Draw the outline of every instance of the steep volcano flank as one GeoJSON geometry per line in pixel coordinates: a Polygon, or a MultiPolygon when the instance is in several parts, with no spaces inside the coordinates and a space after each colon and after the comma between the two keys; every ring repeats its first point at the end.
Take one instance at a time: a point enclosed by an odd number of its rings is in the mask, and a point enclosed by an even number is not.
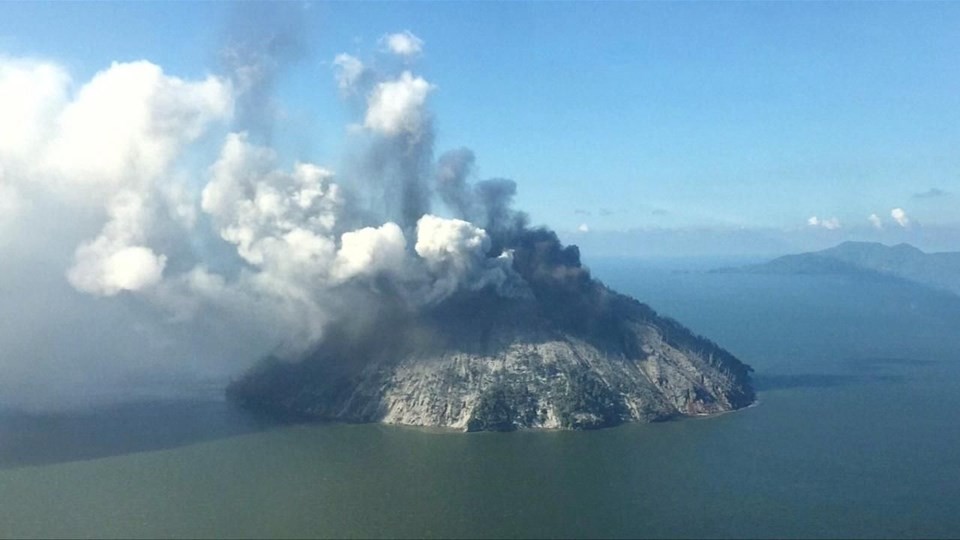
{"type": "Polygon", "coordinates": [[[460,292],[429,308],[414,310],[397,301],[385,302],[373,320],[361,322],[345,318],[327,328],[326,339],[297,362],[267,361],[227,388],[229,397],[250,408],[285,416],[361,422],[379,421],[390,423],[455,427],[468,430],[509,430],[532,427],[583,429],[610,426],[627,421],[655,421],[677,416],[715,413],[747,406],[754,400],[747,366],[710,340],[696,335],[675,321],[661,316],[648,306],[605,287],[582,266],[576,245],[564,247],[551,230],[524,229],[495,237],[494,250],[512,250],[514,270],[525,280],[532,294],[517,298],[500,297],[492,288],[460,292]]]}
{"type": "MultiPolygon", "coordinates": [[[[537,301],[538,313],[562,330],[572,333],[602,349],[613,342],[628,358],[640,357],[637,340],[630,329],[631,323],[645,323],[658,327],[665,341],[676,349],[697,351],[733,373],[736,377],[748,380],[750,368],[711,340],[695,334],[675,320],[658,315],[652,308],[630,297],[617,293],[591,277],[589,270],[581,265],[579,249],[576,245],[563,246],[554,232],[548,229],[525,229],[514,238],[508,238],[508,247],[514,251],[514,268],[530,286],[537,301]]],[[[754,400],[751,393],[747,405],[754,400]]]]}

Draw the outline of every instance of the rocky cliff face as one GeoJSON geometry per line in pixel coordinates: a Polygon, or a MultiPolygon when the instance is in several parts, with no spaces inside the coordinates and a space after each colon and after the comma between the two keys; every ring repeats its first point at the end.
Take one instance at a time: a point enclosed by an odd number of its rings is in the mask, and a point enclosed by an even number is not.
{"type": "Polygon", "coordinates": [[[423,315],[395,312],[359,331],[348,326],[333,328],[324,344],[300,362],[269,361],[229,387],[228,395],[245,406],[282,415],[330,420],[450,427],[469,431],[529,428],[591,429],[632,421],[655,421],[677,416],[712,414],[748,406],[755,398],[749,379],[750,368],[710,341],[695,335],[674,321],[659,316],[648,307],[593,282],[587,317],[576,317],[574,312],[544,314],[542,303],[533,299],[507,300],[480,294],[471,294],[423,315]]]}

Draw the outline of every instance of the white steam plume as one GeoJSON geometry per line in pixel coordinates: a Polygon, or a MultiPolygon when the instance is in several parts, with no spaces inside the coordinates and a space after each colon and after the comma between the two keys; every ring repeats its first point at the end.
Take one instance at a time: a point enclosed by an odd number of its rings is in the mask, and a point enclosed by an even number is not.
{"type": "Polygon", "coordinates": [[[66,273],[70,283],[79,290],[88,293],[109,296],[114,295],[122,290],[135,291],[159,283],[167,257],[155,253],[148,247],[141,245],[149,225],[149,213],[144,206],[145,202],[139,194],[131,191],[123,191],[114,196],[108,206],[109,221],[95,240],[84,243],[77,248],[74,266],[66,273]]]}
{"type": "MultiPolygon", "coordinates": [[[[286,167],[278,153],[264,143],[264,119],[250,116],[250,104],[267,102],[277,70],[294,56],[273,50],[270,55],[236,56],[227,75],[188,80],[169,75],[150,61],[115,63],[75,88],[65,69],[52,62],[0,58],[0,126],[24,126],[21,130],[0,129],[0,209],[17,215],[17,228],[0,222],[0,244],[17,256],[0,260],[0,277],[18,291],[16,308],[25,318],[90,340],[81,346],[58,334],[45,364],[28,352],[38,338],[29,332],[0,332],[0,343],[15,356],[6,356],[7,387],[33,378],[38,388],[61,372],[90,381],[112,380],[104,374],[155,372],[176,366],[180,373],[207,373],[217,358],[217,374],[236,374],[263,353],[295,356],[320,341],[329,321],[376,311],[385,299],[418,310],[460,293],[488,289],[506,297],[529,296],[529,288],[513,267],[512,253],[498,244],[506,231],[525,226],[526,216],[509,208],[517,185],[502,179],[469,182],[474,155],[464,148],[434,160],[432,122],[427,106],[433,85],[406,67],[398,73],[376,73],[356,57],[341,54],[335,58],[335,84],[365,106],[359,113],[365,136],[358,166],[336,173],[315,163],[297,162],[286,167]],[[49,290],[66,291],[77,312],[95,314],[82,320],[64,320],[58,305],[43,300],[49,290]],[[457,219],[443,218],[431,213],[435,182],[438,196],[457,219]],[[103,341],[132,344],[99,359],[103,341]],[[135,322],[149,341],[133,339],[123,321],[135,322]],[[215,155],[206,155],[211,141],[219,141],[215,155]],[[71,357],[70,351],[92,351],[82,357],[71,357]]],[[[420,53],[423,42],[408,32],[394,52],[410,58],[420,53]]]]}
{"type": "Polygon", "coordinates": [[[433,86],[421,77],[414,77],[409,71],[405,71],[396,79],[382,82],[378,84],[368,98],[368,106],[364,122],[365,127],[388,136],[393,136],[404,133],[417,137],[421,134],[426,120],[425,101],[433,86]]]}

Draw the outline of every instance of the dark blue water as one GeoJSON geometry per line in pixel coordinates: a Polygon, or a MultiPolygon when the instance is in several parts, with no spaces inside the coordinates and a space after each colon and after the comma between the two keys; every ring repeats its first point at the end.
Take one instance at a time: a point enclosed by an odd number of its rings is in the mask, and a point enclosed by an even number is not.
{"type": "Polygon", "coordinates": [[[628,426],[592,432],[529,432],[506,434],[471,434],[369,425],[266,426],[219,403],[124,407],[76,417],[0,417],[0,536],[137,536],[722,537],[955,537],[960,535],[960,331],[960,298],[903,284],[811,276],[770,276],[672,272],[670,266],[611,261],[594,263],[594,271],[612,287],[636,296],[723,345],[754,367],[760,402],[754,408],[713,418],[628,426]]]}

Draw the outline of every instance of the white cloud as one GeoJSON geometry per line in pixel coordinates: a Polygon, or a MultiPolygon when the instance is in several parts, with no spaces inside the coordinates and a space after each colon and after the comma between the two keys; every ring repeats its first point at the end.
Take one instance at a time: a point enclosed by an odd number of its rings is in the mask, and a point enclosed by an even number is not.
{"type": "Polygon", "coordinates": [[[582,233],[586,233],[590,231],[590,228],[588,224],[584,223],[583,223],[578,226],[577,230],[582,233]]]}
{"type": "Polygon", "coordinates": [[[895,208],[891,210],[891,216],[898,225],[905,228],[909,227],[911,222],[905,211],[901,208],[895,208]]]}
{"type": "Polygon", "coordinates": [[[122,290],[138,290],[159,282],[167,259],[146,245],[158,207],[168,206],[185,223],[191,222],[189,195],[177,189],[167,177],[181,150],[216,122],[230,118],[234,106],[231,84],[213,76],[195,82],[165,75],[160,67],[148,62],[116,63],[98,73],[71,96],[69,75],[56,64],[24,60],[0,59],[0,127],[0,182],[6,209],[23,206],[22,196],[61,199],[67,209],[75,206],[91,209],[101,208],[106,221],[98,235],[76,247],[73,266],[67,271],[68,281],[81,291],[112,296],[122,290]]]}
{"type": "Polygon", "coordinates": [[[163,269],[166,263],[166,257],[162,255],[156,255],[151,249],[141,246],[133,246],[123,248],[110,255],[104,262],[104,284],[109,288],[128,290],[138,290],[154,284],[160,281],[163,269]]]}
{"type": "Polygon", "coordinates": [[[190,217],[185,201],[171,199],[170,182],[162,182],[184,145],[194,140],[214,122],[228,118],[232,111],[232,94],[229,84],[213,77],[197,82],[166,76],[158,66],[142,61],[124,64],[117,63],[95,75],[59,113],[49,140],[30,160],[37,164],[29,178],[43,182],[57,193],[75,202],[92,205],[106,205],[108,220],[98,236],[76,248],[74,264],[67,273],[69,282],[79,290],[93,294],[112,295],[122,290],[137,290],[156,284],[160,279],[167,259],[145,245],[158,203],[175,203],[186,222],[190,217]]]}
{"type": "Polygon", "coordinates": [[[816,216],[811,216],[807,221],[808,226],[823,228],[829,230],[836,230],[842,227],[840,220],[835,217],[824,219],[819,218],[816,216]]]}
{"type": "Polygon", "coordinates": [[[835,230],[840,228],[841,224],[838,218],[835,217],[821,221],[821,226],[829,230],[835,230]]]}
{"type": "Polygon", "coordinates": [[[0,57],[0,140],[0,162],[9,167],[13,161],[32,158],[36,147],[48,136],[57,115],[66,103],[70,77],[61,67],[51,63],[4,58],[0,57]]]}
{"type": "Polygon", "coordinates": [[[75,99],[67,105],[57,119],[56,134],[43,157],[43,162],[61,183],[86,189],[146,186],[164,174],[183,146],[199,137],[212,123],[230,118],[233,108],[233,98],[230,83],[211,76],[196,83],[165,75],[160,67],[145,61],[130,63],[116,63],[98,74],[80,89],[75,99]]]}
{"type": "Polygon", "coordinates": [[[873,213],[868,216],[868,220],[874,228],[879,230],[883,229],[883,224],[881,218],[875,213],[873,213]]]}
{"type": "Polygon", "coordinates": [[[390,53],[409,58],[422,53],[424,41],[406,29],[405,31],[384,36],[381,41],[390,53]]]}
{"type": "Polygon", "coordinates": [[[165,174],[183,147],[198,137],[214,123],[230,118],[233,108],[233,93],[230,83],[212,76],[199,81],[189,81],[165,75],[160,67],[148,62],[116,63],[99,72],[73,95],[69,95],[70,78],[63,69],[54,64],[0,58],[0,127],[0,160],[3,164],[6,182],[39,184],[73,200],[98,205],[122,189],[145,190],[165,174]]]}
{"type": "Polygon", "coordinates": [[[408,71],[404,71],[398,79],[379,83],[368,98],[368,105],[363,126],[374,131],[390,136],[394,136],[403,133],[418,134],[426,120],[425,101],[433,86],[421,77],[415,77],[408,71]]]}
{"type": "Polygon", "coordinates": [[[366,69],[363,63],[357,58],[349,54],[341,53],[334,58],[335,78],[339,88],[342,92],[347,93],[352,92],[360,81],[366,69]]]}
{"type": "Polygon", "coordinates": [[[68,280],[78,290],[93,294],[111,296],[123,290],[139,290],[159,282],[166,262],[166,256],[156,254],[149,248],[142,245],[150,219],[150,214],[141,195],[127,191],[119,194],[110,202],[109,209],[110,220],[97,238],[78,247],[76,251],[74,264],[67,273],[68,280]]]}

